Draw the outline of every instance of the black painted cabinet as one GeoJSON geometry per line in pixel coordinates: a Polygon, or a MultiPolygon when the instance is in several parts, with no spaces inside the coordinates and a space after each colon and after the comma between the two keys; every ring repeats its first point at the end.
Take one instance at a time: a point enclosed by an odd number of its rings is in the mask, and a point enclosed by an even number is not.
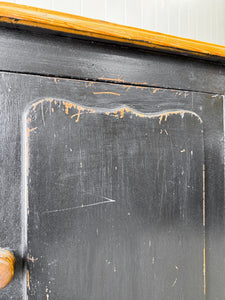
{"type": "Polygon", "coordinates": [[[17,260],[15,276],[10,285],[0,292],[0,299],[27,299],[52,299],[101,300],[161,300],[224,299],[224,203],[223,188],[224,184],[223,167],[223,93],[214,91],[223,87],[221,81],[200,85],[199,79],[209,70],[215,69],[214,77],[225,67],[194,59],[170,56],[117,46],[111,47],[97,42],[92,43],[69,37],[55,36],[51,44],[52,35],[39,35],[23,29],[2,29],[2,40],[6,42],[1,61],[0,85],[1,117],[0,133],[1,141],[1,247],[8,247],[15,252],[17,260]],[[28,43],[34,46],[39,38],[40,45],[45,42],[47,46],[37,48],[36,57],[32,58],[30,49],[13,68],[10,62],[7,71],[4,67],[7,54],[5,49],[10,48],[9,61],[13,60],[11,43],[18,47],[17,51],[22,53],[28,43]],[[46,56],[51,62],[55,42],[75,52],[84,48],[90,57],[96,52],[101,54],[102,62],[89,57],[85,65],[85,55],[69,57],[58,52],[54,67],[46,62],[46,56]],[[178,88],[179,77],[184,75],[174,72],[178,64],[184,67],[189,62],[192,66],[192,73],[198,78],[193,81],[191,77],[178,88]],[[134,77],[135,81],[118,82],[112,79],[107,82],[105,72],[116,72],[114,66],[118,59],[122,62],[117,77],[113,73],[110,78],[119,78],[121,72],[134,77]],[[164,64],[168,71],[160,80],[166,83],[154,86],[153,81],[157,79],[158,64],[164,64]],[[143,70],[132,75],[130,63],[135,59],[140,65],[136,67],[143,70]],[[91,75],[87,68],[90,63],[95,65],[96,74],[91,75]],[[143,76],[146,70],[146,86],[138,83],[143,76]],[[64,75],[59,78],[60,67],[64,75]],[[144,64],[151,61],[151,68],[144,64]],[[40,63],[38,72],[37,55],[40,63]],[[169,81],[168,89],[164,86],[169,81]]]}

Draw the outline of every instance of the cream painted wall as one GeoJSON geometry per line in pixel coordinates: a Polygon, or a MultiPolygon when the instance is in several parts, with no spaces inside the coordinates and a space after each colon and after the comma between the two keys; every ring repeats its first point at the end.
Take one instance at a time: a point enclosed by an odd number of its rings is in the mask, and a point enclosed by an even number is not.
{"type": "Polygon", "coordinates": [[[169,34],[218,44],[225,45],[225,19],[224,15],[225,9],[225,0],[10,0],[7,2],[12,2],[22,4],[60,11],[93,18],[105,20],[116,23],[121,24],[138,27],[150,30],[169,34]]]}

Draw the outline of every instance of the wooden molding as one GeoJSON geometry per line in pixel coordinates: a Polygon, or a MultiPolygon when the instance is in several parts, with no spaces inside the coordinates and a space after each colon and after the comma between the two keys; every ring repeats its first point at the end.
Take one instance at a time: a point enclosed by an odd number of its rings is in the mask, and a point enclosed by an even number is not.
{"type": "Polygon", "coordinates": [[[91,38],[95,38],[125,44],[134,45],[138,47],[146,47],[153,50],[158,50],[166,52],[171,52],[178,53],[189,56],[198,56],[212,60],[224,61],[225,55],[225,47],[223,46],[173,36],[145,30],[126,26],[119,25],[107,22],[53,11],[5,2],[0,2],[0,22],[18,24],[47,29],[84,36],[91,38]]]}

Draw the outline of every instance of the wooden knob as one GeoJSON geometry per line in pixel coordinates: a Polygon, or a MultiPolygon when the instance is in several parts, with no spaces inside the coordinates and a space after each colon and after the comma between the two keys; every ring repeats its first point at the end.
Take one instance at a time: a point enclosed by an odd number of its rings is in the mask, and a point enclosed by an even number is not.
{"type": "Polygon", "coordinates": [[[8,285],[12,279],[14,274],[15,261],[15,257],[14,256],[10,251],[0,248],[0,289],[2,289],[8,285]]]}

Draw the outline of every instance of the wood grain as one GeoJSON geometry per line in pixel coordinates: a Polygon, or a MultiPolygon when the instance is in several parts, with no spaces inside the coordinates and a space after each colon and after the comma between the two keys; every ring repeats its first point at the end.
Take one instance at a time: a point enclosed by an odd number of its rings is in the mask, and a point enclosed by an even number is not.
{"type": "Polygon", "coordinates": [[[9,251],[4,249],[0,249],[0,289],[2,289],[6,287],[11,281],[13,277],[14,273],[15,259],[14,255],[9,251]]]}
{"type": "Polygon", "coordinates": [[[140,47],[146,47],[151,49],[178,53],[186,55],[197,56],[204,58],[209,58],[213,60],[217,57],[221,59],[225,57],[225,47],[208,43],[173,36],[145,30],[136,28],[119,25],[107,22],[53,11],[21,5],[4,2],[0,2],[0,22],[12,23],[47,29],[89,37],[133,45],[140,47]]]}

